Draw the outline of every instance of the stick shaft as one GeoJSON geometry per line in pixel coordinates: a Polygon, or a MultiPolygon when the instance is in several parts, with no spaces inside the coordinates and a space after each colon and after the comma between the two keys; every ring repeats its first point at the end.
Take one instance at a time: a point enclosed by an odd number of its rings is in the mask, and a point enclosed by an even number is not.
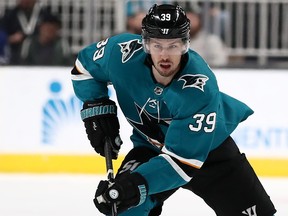
{"type": "MultiPolygon", "coordinates": [[[[107,174],[107,178],[110,183],[114,183],[114,173],[112,159],[112,146],[111,141],[109,137],[106,137],[105,143],[104,150],[106,165],[107,174]]],[[[117,216],[117,206],[115,202],[112,206],[112,216],[117,216]]]]}

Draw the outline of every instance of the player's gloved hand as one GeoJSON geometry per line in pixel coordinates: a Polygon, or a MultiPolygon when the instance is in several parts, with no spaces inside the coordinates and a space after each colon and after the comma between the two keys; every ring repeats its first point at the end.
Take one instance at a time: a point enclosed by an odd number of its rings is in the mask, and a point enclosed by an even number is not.
{"type": "Polygon", "coordinates": [[[96,191],[95,197],[93,201],[97,209],[102,213],[106,215],[110,215],[111,213],[113,203],[117,203],[117,211],[121,213],[122,212],[133,206],[141,205],[145,201],[147,194],[147,185],[146,181],[140,174],[136,173],[127,173],[127,175],[121,175],[118,179],[116,178],[114,183],[112,184],[107,181],[100,181],[100,182],[96,191]]]}
{"type": "Polygon", "coordinates": [[[88,138],[92,146],[96,152],[103,156],[104,156],[104,152],[105,138],[110,137],[112,145],[112,158],[115,159],[118,157],[118,154],[122,141],[119,135],[119,131],[120,127],[117,115],[117,107],[114,101],[107,98],[103,98],[90,102],[85,102],[81,111],[81,117],[84,122],[85,127],[88,138]]]}

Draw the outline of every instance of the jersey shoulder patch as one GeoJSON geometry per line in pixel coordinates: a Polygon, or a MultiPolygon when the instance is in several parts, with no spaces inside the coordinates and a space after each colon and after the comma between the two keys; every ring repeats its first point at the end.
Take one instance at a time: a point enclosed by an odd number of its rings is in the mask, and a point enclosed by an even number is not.
{"type": "Polygon", "coordinates": [[[134,39],[126,42],[124,42],[117,44],[120,46],[121,50],[120,50],[122,54],[122,63],[124,63],[128,61],[138,50],[142,49],[142,44],[139,39],[134,39]]]}
{"type": "Polygon", "coordinates": [[[196,75],[188,74],[184,74],[186,75],[182,75],[178,80],[178,81],[180,80],[184,81],[184,83],[182,89],[189,87],[197,88],[198,89],[204,92],[204,87],[206,83],[209,79],[206,75],[200,74],[194,74],[196,75]]]}

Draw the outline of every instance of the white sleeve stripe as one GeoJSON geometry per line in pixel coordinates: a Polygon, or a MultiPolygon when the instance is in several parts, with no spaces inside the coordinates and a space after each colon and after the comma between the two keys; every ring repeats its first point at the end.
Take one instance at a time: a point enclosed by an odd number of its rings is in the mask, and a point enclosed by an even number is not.
{"type": "Polygon", "coordinates": [[[158,155],[161,156],[172,166],[172,168],[187,182],[188,182],[193,178],[191,177],[190,177],[177,165],[169,155],[163,154],[158,155]]]}
{"type": "Polygon", "coordinates": [[[75,64],[75,65],[79,71],[79,72],[83,74],[90,75],[91,77],[91,74],[84,68],[82,64],[77,57],[75,64]]]}
{"type": "Polygon", "coordinates": [[[77,69],[81,74],[79,75],[71,75],[71,79],[74,80],[78,81],[81,80],[93,79],[93,78],[89,72],[89,71],[86,70],[78,59],[76,59],[75,65],[77,69]]]}
{"type": "Polygon", "coordinates": [[[84,75],[71,75],[71,79],[75,81],[79,81],[84,80],[93,79],[93,78],[91,75],[90,77],[86,75],[82,74],[84,75]]]}
{"type": "Polygon", "coordinates": [[[179,156],[172,152],[168,151],[165,147],[165,145],[162,149],[162,152],[171,156],[177,159],[183,163],[198,169],[200,169],[203,164],[203,162],[195,159],[187,159],[179,156]]]}

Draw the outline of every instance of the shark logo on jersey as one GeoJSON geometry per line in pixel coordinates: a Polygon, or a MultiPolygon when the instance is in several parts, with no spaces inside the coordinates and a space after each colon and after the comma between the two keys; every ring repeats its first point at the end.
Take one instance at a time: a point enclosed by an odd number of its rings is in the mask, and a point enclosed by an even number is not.
{"type": "Polygon", "coordinates": [[[140,122],[135,121],[131,119],[127,118],[128,122],[143,135],[145,136],[150,143],[158,148],[162,148],[163,146],[164,139],[164,135],[162,131],[159,126],[159,124],[161,124],[167,126],[171,123],[171,119],[158,119],[150,114],[144,109],[135,103],[135,106],[139,116],[140,122]]]}
{"type": "Polygon", "coordinates": [[[124,63],[128,61],[133,55],[134,53],[142,48],[142,44],[139,39],[135,39],[137,40],[132,40],[122,43],[117,44],[121,47],[122,57],[122,63],[124,63]]]}
{"type": "Polygon", "coordinates": [[[207,79],[208,81],[209,79],[206,75],[200,74],[193,75],[191,74],[187,74],[182,76],[177,80],[183,80],[184,82],[182,90],[183,89],[187,87],[193,87],[199,89],[204,92],[204,87],[206,83],[207,79]]]}

